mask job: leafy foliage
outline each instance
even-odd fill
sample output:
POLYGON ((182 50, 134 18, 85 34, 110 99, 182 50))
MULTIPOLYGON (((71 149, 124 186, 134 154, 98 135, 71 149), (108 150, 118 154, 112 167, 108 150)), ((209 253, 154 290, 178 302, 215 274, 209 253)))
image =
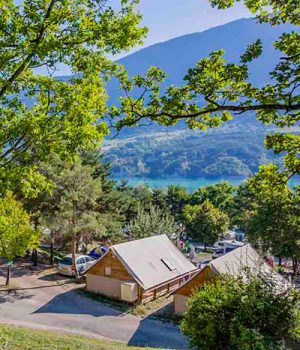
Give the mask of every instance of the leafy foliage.
POLYGON ((296 336, 299 331, 299 312, 298 308, 299 298, 296 293, 291 292, 286 295, 275 295, 271 286, 265 284, 260 278, 252 277, 245 282, 244 278, 237 279, 227 276, 220 277, 213 283, 208 283, 188 300, 188 310, 181 325, 182 332, 188 336, 191 346, 202 350, 216 349, 223 350, 231 349, 240 350, 264 350, 285 349, 285 341, 292 337, 296 336))
MULTIPOLYGON (((184 78, 185 82, 183 86, 169 86, 162 95, 159 89, 165 78, 164 72, 160 68, 151 67, 145 77, 138 75, 130 79, 124 70, 120 70, 117 75, 125 95, 120 102, 120 107, 113 107, 112 114, 122 118, 117 120, 116 124, 119 129, 126 125, 135 125, 146 119, 165 125, 174 125, 184 119, 189 127, 203 129, 217 127, 238 115, 251 111, 255 112, 258 120, 267 125, 272 124, 280 128, 298 125, 300 105, 299 94, 299 64, 300 60, 299 33, 295 31, 289 33, 283 33, 274 44, 276 49, 281 52, 282 57, 270 75, 272 82, 268 82, 262 87, 254 86, 249 79, 249 63, 261 55, 263 51, 260 39, 249 45, 241 56, 239 63, 228 63, 225 59, 223 50, 212 51, 209 56, 200 60, 194 68, 190 68, 184 78), (135 86, 141 90, 141 94, 132 96, 132 92, 135 86)), ((299 2, 291 0, 286 2, 273 0, 262 0, 250 1, 244 0, 245 5, 256 15, 258 20, 275 25, 282 23, 291 23, 299 26, 299 2)), ((284 154, 284 163, 286 172, 291 175, 300 173, 299 152, 299 135, 281 131, 267 136, 266 147, 274 150, 276 154, 284 154)), ((221 9, 228 8, 234 5, 235 0, 212 0, 211 4, 221 9)))
POLYGON ((4 197, 0 198, 0 256, 11 261, 16 257, 25 255, 26 251, 37 246, 39 238, 39 232, 32 229, 30 225, 30 217, 23 208, 21 203, 14 198, 10 192, 4 197))
POLYGON ((108 54, 115 54, 139 44, 146 33, 146 29, 138 27, 141 17, 139 13, 134 11, 137 0, 123 0, 118 10, 112 9, 110 0, 72 0, 68 1, 48 0, 24 1, 20 4, 12 0, 0 1, 1 18, 0 23, 0 111, 1 115, 0 130, 0 161, 2 186, 13 187, 21 176, 27 179, 27 188, 32 183, 43 188, 42 174, 37 173, 32 163, 35 158, 42 160, 50 153, 56 153, 67 159, 72 159, 75 153, 82 148, 93 148, 108 132, 108 127, 103 120, 107 96, 104 84, 116 67, 106 58, 108 54), (71 70, 72 74, 68 80, 52 77, 58 65, 67 65, 71 70), (37 68, 45 68, 50 73, 46 76, 39 74, 37 68))
POLYGON ((191 237, 200 241, 206 244, 212 244, 216 242, 225 232, 228 228, 229 224, 229 217, 219 209, 213 206, 213 205, 210 201, 206 199, 202 204, 198 205, 186 205, 183 210, 183 215, 185 219, 187 228, 187 232, 191 237))
POLYGON ((151 205, 148 211, 141 207, 139 209, 136 218, 130 222, 127 228, 129 234, 136 238, 142 238, 151 236, 155 235, 164 234, 170 235, 177 232, 177 228, 178 229, 173 216, 158 207, 151 205))
POLYGON ((294 274, 296 272, 300 256, 300 232, 299 227, 300 209, 299 204, 300 200, 299 193, 299 187, 292 190, 286 185, 286 180, 283 175, 276 166, 271 165, 262 167, 255 177, 248 180, 248 185, 254 198, 246 220, 246 230, 247 238, 261 248, 265 252, 269 250, 276 255, 289 257, 293 259, 294 274))

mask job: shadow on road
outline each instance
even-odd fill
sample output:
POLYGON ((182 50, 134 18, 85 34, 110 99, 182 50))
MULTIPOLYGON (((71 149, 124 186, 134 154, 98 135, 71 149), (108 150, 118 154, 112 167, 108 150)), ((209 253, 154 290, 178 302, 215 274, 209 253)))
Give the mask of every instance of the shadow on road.
POLYGON ((95 317, 110 316, 120 316, 124 314, 124 313, 118 310, 112 308, 107 305, 94 301, 81 295, 75 290, 71 290, 57 295, 47 303, 35 311, 34 314, 46 313, 69 314, 81 314, 90 315, 95 317))
POLYGON ((75 281, 75 279, 71 277, 68 277, 60 275, 57 271, 54 271, 54 272, 43 275, 37 278, 39 279, 37 280, 48 281, 63 282, 70 283, 75 281))
MULTIPOLYGON (((15 259, 13 264, 11 268, 11 278, 17 278, 29 276, 34 276, 39 274, 44 271, 47 271, 49 268, 49 266, 40 264, 36 267, 33 266, 31 261, 29 260, 31 259, 22 258, 19 258, 15 259)), ((6 278, 7 272, 7 263, 4 259, 0 259, 0 278, 6 278)))
POLYGON ((155 347, 167 349, 188 349, 188 344, 186 339, 180 332, 179 327, 171 323, 167 323, 160 321, 155 320, 150 315, 148 318, 142 319, 137 330, 136 330, 128 343, 128 345, 132 346, 155 347))
POLYGON ((3 303, 13 303, 20 300, 24 299, 28 299, 32 298, 33 295, 29 294, 19 290, 9 289, 8 290, 4 290, 0 291, 0 304, 3 303))

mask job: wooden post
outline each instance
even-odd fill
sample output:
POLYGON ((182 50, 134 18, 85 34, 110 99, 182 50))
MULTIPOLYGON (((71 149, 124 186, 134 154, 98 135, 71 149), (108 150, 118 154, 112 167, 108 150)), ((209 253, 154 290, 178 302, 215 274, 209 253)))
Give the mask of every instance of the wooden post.
POLYGON ((11 262, 8 262, 7 270, 6 285, 7 286, 8 286, 10 282, 11 270, 11 262))
POLYGON ((6 282, 6 286, 8 286, 10 282, 11 272, 11 267, 13 264, 13 260, 9 260, 11 261, 8 261, 7 266, 7 273, 6 282))

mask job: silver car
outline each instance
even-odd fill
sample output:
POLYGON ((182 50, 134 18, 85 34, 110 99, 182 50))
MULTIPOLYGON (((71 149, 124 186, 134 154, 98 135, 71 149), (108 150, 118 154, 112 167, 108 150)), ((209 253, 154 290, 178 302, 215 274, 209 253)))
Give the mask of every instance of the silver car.
MULTIPOLYGON (((63 275, 69 276, 73 276, 75 275, 75 271, 73 271, 72 266, 72 254, 69 254, 61 259, 58 263, 58 272, 63 275)), ((83 273, 97 261, 92 258, 92 257, 85 255, 80 255, 76 254, 76 268, 78 273, 81 274, 83 273)))

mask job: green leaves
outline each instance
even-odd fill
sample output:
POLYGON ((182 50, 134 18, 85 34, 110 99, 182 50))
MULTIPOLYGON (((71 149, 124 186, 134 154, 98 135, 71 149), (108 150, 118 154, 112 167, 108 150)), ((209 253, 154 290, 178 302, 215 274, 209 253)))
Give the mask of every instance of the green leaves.
MULTIPOLYGON (((104 82, 117 68, 106 58, 107 54, 115 54, 128 49, 141 42, 147 31, 144 27, 138 27, 142 16, 135 9, 136 1, 124 1, 118 11, 109 6, 110 1, 70 0, 71 1, 43 0, 29 1, 25 0, 19 5, 12 1, 0 1, 0 64, 1 68, 0 79, 0 166, 2 170, 1 178, 5 179, 8 173, 16 177, 21 173, 24 163, 28 167, 38 159, 42 160, 50 153, 54 152, 66 159, 74 160, 74 155, 82 148, 97 147, 109 130, 103 119, 105 114, 107 97, 104 82), (67 80, 52 77, 59 65, 65 65, 71 68, 72 76, 67 80), (37 68, 48 69, 48 76, 37 74, 37 68)), ((6 186, 7 180, 0 185, 6 186)))
POLYGON ((186 205, 183 210, 183 216, 186 223, 187 234, 201 242, 208 244, 212 244, 216 242, 225 232, 228 228, 229 224, 229 217, 219 209, 213 206, 209 200, 205 200, 202 204, 198 205, 186 205))
POLYGON ((259 57, 262 53, 262 43, 260 39, 259 39, 254 43, 249 45, 244 53, 241 57, 241 62, 245 64, 250 62, 259 57))
POLYGON ((11 193, 8 192, 5 197, 0 198, 0 256, 5 258, 8 260, 12 260, 16 257, 25 255, 26 251, 29 249, 37 247, 39 240, 39 232, 35 231, 31 228, 29 216, 23 208, 21 203, 14 199, 11 193))
MULTIPOLYGON (((251 112, 255 113, 258 120, 267 125, 274 125, 279 128, 293 127, 298 125, 300 116, 300 100, 299 96, 300 80, 299 69, 300 57, 299 34, 296 30, 290 33, 284 33, 274 44, 281 56, 274 70, 270 72, 270 80, 262 87, 254 86, 249 79, 248 64, 263 54, 263 47, 260 39, 249 45, 241 55, 240 64, 228 63, 224 58, 224 50, 218 50, 211 52, 209 56, 198 61, 195 66, 190 68, 184 78, 184 84, 180 86, 170 86, 160 91, 164 76, 163 72, 156 68, 162 80, 156 79, 149 74, 148 79, 152 78, 153 82, 139 76, 129 79, 125 72, 121 73, 126 77, 126 85, 121 81, 121 87, 125 92, 125 96, 121 99, 120 108, 111 108, 110 115, 116 114, 118 118, 115 124, 119 130, 125 126, 139 125, 145 119, 169 126, 184 120, 190 129, 198 128, 202 130, 218 127, 234 117, 251 112)), ((273 25, 287 22, 299 26, 299 1, 255 0, 243 0, 244 5, 256 15, 258 20, 273 25)), ((293 152, 290 144, 280 148, 276 137, 270 135, 266 141, 267 146, 274 149, 277 154, 287 152, 285 159, 286 170, 291 174, 300 173, 297 147, 295 139, 293 152)), ((211 5, 223 9, 228 8, 241 1, 227 0, 210 0, 211 5)), ((156 70, 152 66, 151 73, 156 70)))
POLYGON ((298 295, 291 292, 286 295, 275 295, 271 287, 266 285, 261 279, 254 276, 249 276, 246 282, 242 277, 237 279, 227 276, 221 276, 213 283, 207 283, 188 300, 188 310, 181 325, 182 332, 188 336, 191 346, 197 349, 206 350, 214 349, 219 350, 229 349, 242 350, 266 350, 283 349, 286 340, 295 337, 299 324, 297 307, 299 300, 298 295))
POLYGON ((148 237, 154 235, 165 234, 170 235, 177 232, 177 228, 178 229, 173 216, 169 214, 169 212, 158 207, 159 206, 150 205, 149 210, 146 210, 140 206, 139 206, 136 218, 130 222, 127 227, 129 234, 136 238, 141 238, 148 237))

